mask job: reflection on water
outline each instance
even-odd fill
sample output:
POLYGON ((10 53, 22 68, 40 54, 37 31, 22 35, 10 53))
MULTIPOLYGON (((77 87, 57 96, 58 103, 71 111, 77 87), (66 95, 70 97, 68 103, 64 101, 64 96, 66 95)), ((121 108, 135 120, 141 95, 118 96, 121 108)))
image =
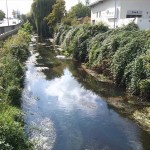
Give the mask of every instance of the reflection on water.
POLYGON ((40 150, 90 150, 137 150, 150 149, 149 143, 150 139, 150 136, 129 119, 122 116, 113 110, 104 100, 110 96, 119 96, 123 93, 114 88, 110 87, 110 85, 105 84, 94 81, 91 77, 87 76, 84 72, 79 69, 70 61, 60 60, 55 57, 51 49, 44 44, 41 46, 37 46, 37 51, 35 46, 31 46, 32 55, 28 60, 26 64, 27 69, 26 73, 25 86, 23 94, 23 109, 25 113, 25 120, 27 125, 26 129, 32 141, 36 144, 35 149, 40 150))

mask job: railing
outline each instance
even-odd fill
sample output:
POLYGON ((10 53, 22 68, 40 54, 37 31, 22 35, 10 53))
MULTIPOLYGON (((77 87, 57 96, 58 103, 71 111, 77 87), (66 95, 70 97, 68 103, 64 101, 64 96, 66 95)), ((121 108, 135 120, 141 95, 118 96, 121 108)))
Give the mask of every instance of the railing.
POLYGON ((10 26, 8 26, 0 27, 0 32, 1 30, 0 35, 0 40, 2 40, 16 33, 18 33, 16 32, 20 29, 18 28, 25 22, 22 22, 16 25, 10 26))

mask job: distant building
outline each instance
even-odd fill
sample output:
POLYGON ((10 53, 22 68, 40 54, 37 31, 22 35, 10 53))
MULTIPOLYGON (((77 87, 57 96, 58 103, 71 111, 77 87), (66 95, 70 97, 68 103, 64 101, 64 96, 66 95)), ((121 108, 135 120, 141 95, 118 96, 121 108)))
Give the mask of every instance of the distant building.
MULTIPOLYGON (((9 26, 12 26, 20 23, 22 21, 19 19, 13 19, 9 18, 9 26)), ((0 21, 0 27, 8 26, 8 20, 5 18, 4 20, 0 21)))
POLYGON ((129 23, 133 21, 138 25, 140 29, 150 29, 150 0, 98 0, 90 4, 91 10, 91 23, 94 24, 98 24, 99 22, 103 22, 107 24, 112 28, 120 27, 129 23))
POLYGON ((11 19, 9 18, 9 24, 7 19, 5 19, 1 21, 0 22, 0 35, 2 34, 6 34, 5 33, 13 30, 19 28, 21 23, 22 23, 21 20, 17 19, 11 19))

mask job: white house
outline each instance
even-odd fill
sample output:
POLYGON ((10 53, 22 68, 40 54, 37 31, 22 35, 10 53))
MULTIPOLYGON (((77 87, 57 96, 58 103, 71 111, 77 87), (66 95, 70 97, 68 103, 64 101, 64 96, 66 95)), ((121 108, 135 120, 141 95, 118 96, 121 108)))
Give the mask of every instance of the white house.
POLYGON ((112 28, 121 27, 122 25, 126 25, 131 22, 133 21, 138 25, 140 29, 150 29, 150 0, 96 0, 96 1, 90 4, 91 10, 91 22, 92 24, 96 24, 100 22, 103 22, 107 24, 112 28))

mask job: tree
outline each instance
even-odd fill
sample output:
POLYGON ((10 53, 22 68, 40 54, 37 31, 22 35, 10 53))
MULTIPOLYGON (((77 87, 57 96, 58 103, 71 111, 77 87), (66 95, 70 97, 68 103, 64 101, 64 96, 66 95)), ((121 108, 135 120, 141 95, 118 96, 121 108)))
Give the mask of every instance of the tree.
POLYGON ((21 16, 20 11, 16 10, 13 10, 12 12, 13 18, 16 18, 21 19, 21 16))
MULTIPOLYGON (((49 36, 49 29, 47 23, 44 19, 47 15, 48 16, 52 11, 52 7, 56 2, 56 0, 34 0, 34 1, 31 8, 31 16, 34 16, 33 17, 34 21, 31 22, 35 22, 35 25, 39 36, 45 37, 49 36)), ((30 17, 30 18, 31 19, 32 17, 30 17)))
POLYGON ((20 17, 22 21, 26 22, 27 20, 27 16, 25 14, 21 14, 20 17))
POLYGON ((87 6, 86 6, 83 4, 79 2, 77 5, 73 6, 69 12, 63 20, 63 23, 69 25, 74 25, 79 24, 78 20, 82 18, 82 19, 86 17, 90 17, 91 13, 90 8, 87 6))
POLYGON ((36 31, 37 31, 37 28, 35 22, 34 17, 32 12, 31 12, 26 15, 27 19, 33 27, 33 30, 36 31))
POLYGON ((17 18, 20 19, 21 19, 21 16, 20 11, 17 10, 17 18))
POLYGON ((13 18, 16 18, 16 11, 14 9, 12 12, 13 18))
POLYGON ((5 14, 1 9, 0 11, 0 20, 3 20, 5 18, 5 14))
POLYGON ((81 3, 78 3, 78 4, 72 7, 68 15, 70 15, 70 16, 79 18, 88 16, 89 17, 90 17, 91 12, 89 7, 86 6, 81 3))
POLYGON ((57 0, 55 6, 54 4, 52 12, 47 16, 49 17, 44 18, 48 21, 48 25, 50 25, 50 27, 54 29, 57 23, 60 23, 65 14, 65 1, 63 0, 57 0))

